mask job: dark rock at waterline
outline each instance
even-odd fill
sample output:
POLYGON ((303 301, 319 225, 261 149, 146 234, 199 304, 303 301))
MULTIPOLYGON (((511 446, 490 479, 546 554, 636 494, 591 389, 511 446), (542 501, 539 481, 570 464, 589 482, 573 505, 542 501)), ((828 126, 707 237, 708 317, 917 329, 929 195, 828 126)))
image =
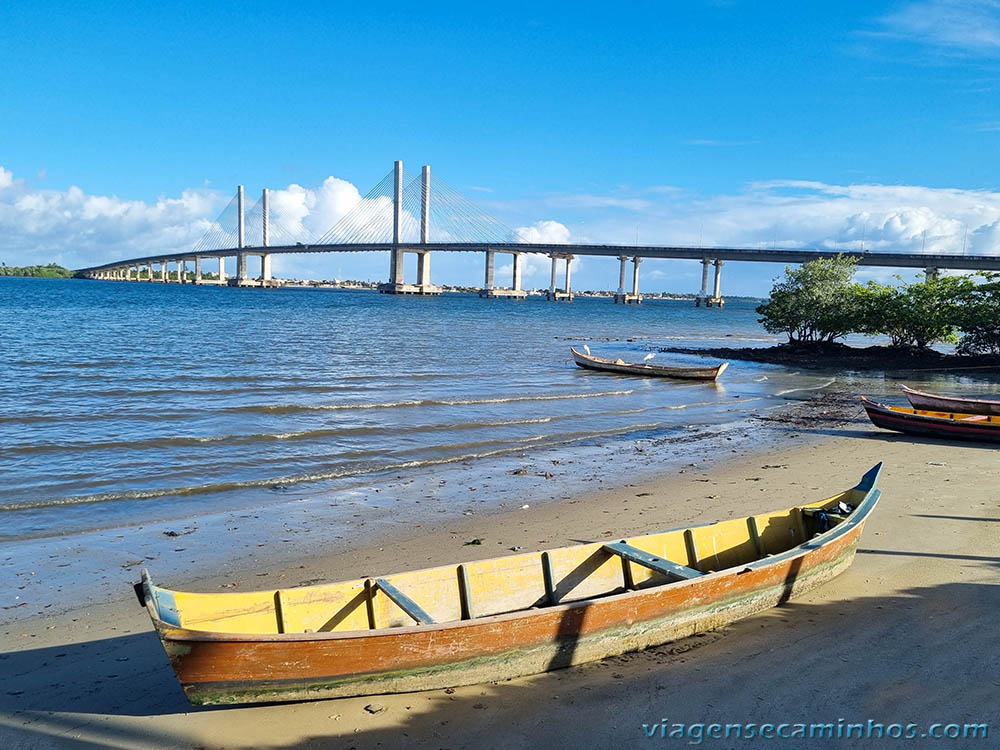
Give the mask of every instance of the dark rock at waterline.
POLYGON ((922 350, 909 347, 876 346, 854 347, 838 342, 785 344, 768 347, 726 347, 699 349, 676 347, 660 347, 659 352, 691 354, 729 360, 739 360, 823 370, 870 370, 887 371, 946 370, 964 368, 1000 368, 1000 357, 993 355, 966 355, 948 354, 933 350, 922 350))

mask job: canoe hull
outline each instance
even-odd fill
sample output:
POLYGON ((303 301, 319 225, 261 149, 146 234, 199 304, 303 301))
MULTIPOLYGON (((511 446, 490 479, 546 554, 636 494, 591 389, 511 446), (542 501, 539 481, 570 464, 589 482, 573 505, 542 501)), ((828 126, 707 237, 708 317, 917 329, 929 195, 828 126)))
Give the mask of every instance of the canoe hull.
POLYGON ((1000 416, 1000 401, 981 399, 967 399, 943 396, 914 390, 903 386, 904 393, 911 404, 915 409, 937 411, 1000 416))
POLYGON ((154 620, 172 665, 191 704, 224 704, 328 698, 434 689, 499 680, 534 674, 659 645, 718 627, 779 604, 821 584, 845 570, 853 562, 864 521, 878 497, 877 489, 849 520, 819 538, 781 554, 746 565, 667 586, 659 586, 581 602, 454 623, 446 627, 433 625, 369 632, 242 636, 191 631, 154 620))
POLYGON ((678 379, 703 380, 715 381, 728 366, 728 362, 712 367, 670 367, 633 363, 620 364, 614 361, 587 355, 571 348, 571 352, 576 364, 582 368, 614 373, 678 379))
POLYGON ((1000 426, 995 424, 971 422, 895 411, 883 405, 862 398, 864 408, 870 420, 876 427, 904 433, 941 439, 1000 442, 1000 426))

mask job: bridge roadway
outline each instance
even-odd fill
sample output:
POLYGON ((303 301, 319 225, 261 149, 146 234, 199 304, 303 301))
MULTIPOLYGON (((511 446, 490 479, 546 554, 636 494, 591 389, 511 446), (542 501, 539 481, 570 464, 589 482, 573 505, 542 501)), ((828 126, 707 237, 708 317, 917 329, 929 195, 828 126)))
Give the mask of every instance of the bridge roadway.
POLYGON ((1000 271, 1000 255, 938 254, 726 247, 545 244, 527 243, 387 243, 361 244, 304 244, 234 248, 170 253, 116 261, 80 270, 76 274, 87 278, 132 280, 133 266, 136 280, 142 279, 142 265, 147 267, 146 281, 155 281, 153 265, 160 265, 159 280, 166 282, 173 276, 183 284, 187 279, 186 261, 195 260, 195 283, 226 283, 223 263, 225 258, 235 256, 237 260, 237 275, 229 283, 241 286, 272 286, 270 255, 279 254, 383 251, 390 253, 390 281, 379 288, 385 293, 434 295, 442 290, 430 283, 430 252, 483 252, 486 257, 485 281, 480 296, 522 299, 526 294, 522 287, 522 255, 529 253, 548 255, 552 261, 551 281, 548 295, 549 300, 573 300, 570 262, 574 256, 614 257, 620 260, 620 276, 615 302, 639 303, 642 299, 639 289, 639 263, 646 258, 699 260, 703 265, 702 287, 696 298, 696 304, 722 305, 721 270, 724 261, 795 264, 842 255, 854 258, 863 266, 924 269, 929 277, 935 277, 941 269, 973 271, 1000 271), (495 287, 493 283, 494 253, 513 254, 513 282, 510 288, 495 287), (418 254, 418 283, 406 284, 402 276, 402 256, 408 252, 418 254), (216 280, 202 279, 201 262, 206 259, 218 259, 220 272, 216 280), (247 272, 247 256, 261 256, 261 275, 252 279, 247 272), (557 265, 560 260, 566 264, 563 288, 557 288, 557 265), (631 292, 626 289, 626 264, 630 258, 633 264, 631 292), (712 264, 715 271, 714 286, 710 288, 709 275, 712 264), (168 271, 168 263, 176 263, 176 275, 168 271))
MULTIPOLYGON (((634 257, 664 259, 712 260, 798 264, 821 258, 830 258, 839 255, 856 258, 861 266, 869 266, 980 271, 1000 271, 1000 255, 939 254, 800 249, 767 249, 743 247, 716 247, 502 243, 446 243, 408 244, 400 243, 397 250, 405 252, 469 252, 532 253, 561 256, 634 257)), ((92 272, 121 268, 131 265, 204 258, 234 257, 240 254, 255 255, 304 253, 392 251, 396 246, 392 243, 369 244, 295 245, 249 247, 161 254, 116 261, 79 270, 83 276, 92 272)))

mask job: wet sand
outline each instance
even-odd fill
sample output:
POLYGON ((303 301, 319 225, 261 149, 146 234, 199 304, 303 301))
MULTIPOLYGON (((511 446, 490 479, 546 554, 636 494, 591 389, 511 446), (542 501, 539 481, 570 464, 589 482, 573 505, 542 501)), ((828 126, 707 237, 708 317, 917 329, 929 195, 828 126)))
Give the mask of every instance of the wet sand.
MULTIPOLYGON (((856 561, 847 573, 801 599, 722 629, 642 652, 544 675, 447 691, 220 709, 189 708, 142 609, 129 597, 49 616, 37 615, 1 626, 0 748, 241 748, 376 747, 646 746, 684 741, 647 737, 642 724, 766 722, 919 724, 921 731, 932 723, 987 723, 999 733, 1000 657, 995 647, 996 618, 1000 608, 1000 498, 995 490, 1000 471, 996 448, 976 444, 947 445, 892 435, 855 420, 797 449, 732 457, 711 467, 697 465, 658 479, 490 515, 452 518, 395 536, 376 536, 346 552, 184 581, 185 586, 211 592, 233 582, 243 589, 394 571, 500 554, 515 546, 537 549, 761 512, 827 496, 851 486, 875 461, 884 461, 883 499, 866 527, 856 561), (475 537, 483 546, 466 546, 475 537)), ((704 738, 704 747, 740 747, 744 741, 704 738)), ((125 569, 115 585, 126 586, 136 573, 125 569)))

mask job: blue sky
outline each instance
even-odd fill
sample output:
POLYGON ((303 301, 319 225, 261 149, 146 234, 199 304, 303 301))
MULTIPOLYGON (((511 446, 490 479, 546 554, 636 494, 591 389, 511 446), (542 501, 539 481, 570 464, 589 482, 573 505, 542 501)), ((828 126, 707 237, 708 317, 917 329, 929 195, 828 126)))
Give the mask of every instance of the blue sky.
MULTIPOLYGON (((190 247, 240 182, 252 193, 297 185, 314 221, 334 218, 383 176, 397 157, 415 172, 422 163, 512 227, 553 228, 569 241, 850 246, 864 238, 876 249, 993 250, 1000 239, 997 148, 1000 143, 1000 4, 988 0, 797 3, 715 2, 608 4, 512 3, 496 4, 172 3, 152 8, 113 3, 19 3, 0 7, 0 224, 0 259, 12 264, 56 259, 77 266, 156 251, 190 247)), ((386 258, 281 258, 280 274, 379 277, 388 271, 386 258)), ((694 291, 697 264, 653 260, 643 266, 643 288, 694 291)), ((730 293, 764 293, 779 267, 743 266, 726 271, 730 293)), ((437 256, 434 280, 477 283, 481 259, 437 256)), ((583 259, 575 277, 579 287, 609 288, 618 281, 613 262, 583 259)), ((546 284, 541 262, 529 283, 546 284)))

